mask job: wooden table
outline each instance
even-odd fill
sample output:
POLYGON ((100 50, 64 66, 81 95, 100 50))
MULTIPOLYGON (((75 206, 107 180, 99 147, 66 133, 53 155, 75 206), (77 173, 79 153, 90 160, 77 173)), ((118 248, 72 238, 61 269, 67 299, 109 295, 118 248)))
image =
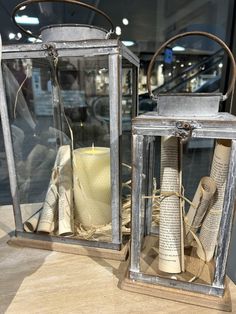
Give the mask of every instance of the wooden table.
MULTIPOLYGON (((0 212, 0 313, 15 313, 19 314, 24 313, 87 313, 91 314, 96 313, 136 313, 214 313, 220 313, 220 311, 211 310, 203 307, 191 306, 186 304, 128 292, 119 289, 117 285, 122 276, 126 265, 117 261, 107 260, 102 259, 27 248, 20 248, 9 246, 7 242, 14 228, 14 224, 12 210, 11 206, 1 206, 0 212)), ((230 288, 233 306, 233 312, 236 313, 236 286, 230 281, 230 288)))

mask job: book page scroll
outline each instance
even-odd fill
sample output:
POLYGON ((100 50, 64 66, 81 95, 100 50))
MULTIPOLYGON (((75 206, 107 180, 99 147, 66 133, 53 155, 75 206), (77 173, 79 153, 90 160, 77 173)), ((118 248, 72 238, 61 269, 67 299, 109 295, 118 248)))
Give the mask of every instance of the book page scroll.
POLYGON ((212 178, 210 177, 203 177, 200 181, 192 202, 194 206, 190 206, 189 210, 186 216, 186 237, 185 241, 187 246, 190 245, 193 239, 193 235, 190 232, 190 230, 194 232, 195 233, 201 225, 203 219, 206 213, 214 194, 215 194, 216 190, 216 184, 212 178))
MULTIPOLYGON (((159 269, 164 272, 173 273, 181 273, 183 266, 181 263, 182 258, 181 251, 181 240, 182 236, 181 219, 182 215, 181 214, 180 201, 179 197, 175 195, 171 195, 162 200, 160 206, 160 226, 159 249, 159 269)), ((161 196, 172 192, 180 193, 179 159, 179 142, 178 138, 172 137, 163 137, 161 144, 161 196)))
POLYGON ((49 233, 53 231, 54 227, 54 223, 56 214, 57 204, 58 203, 57 186, 54 184, 52 179, 51 179, 48 190, 46 194, 45 200, 43 206, 41 215, 37 230, 38 232, 42 232, 49 233))
POLYGON ((73 218, 73 191, 72 174, 71 151, 69 145, 65 145, 60 147, 59 167, 58 186, 58 192, 59 196, 58 205, 58 235, 68 236, 73 235, 73 227, 74 223, 73 218))
POLYGON ((207 261, 210 261, 213 257, 217 241, 218 234, 220 222, 222 214, 223 205, 226 183, 228 172, 230 153, 231 149, 229 140, 218 140, 215 147, 213 159, 210 176, 215 182, 217 187, 216 192, 210 204, 209 210, 203 222, 201 229, 199 238, 203 246, 206 256, 203 256, 199 249, 197 251, 198 256, 203 260, 206 258, 207 261))
POLYGON ((59 148, 54 166, 51 177, 48 190, 45 199, 37 231, 49 233, 55 230, 54 229, 57 218, 59 219, 58 224, 58 231, 59 235, 69 235, 73 234, 73 213, 72 208, 73 204, 72 199, 72 170, 70 156, 70 145, 64 145, 59 148))
POLYGON ((34 232, 38 229, 37 228, 39 221, 42 209, 39 210, 35 213, 28 219, 24 222, 23 226, 25 231, 28 232, 34 232))

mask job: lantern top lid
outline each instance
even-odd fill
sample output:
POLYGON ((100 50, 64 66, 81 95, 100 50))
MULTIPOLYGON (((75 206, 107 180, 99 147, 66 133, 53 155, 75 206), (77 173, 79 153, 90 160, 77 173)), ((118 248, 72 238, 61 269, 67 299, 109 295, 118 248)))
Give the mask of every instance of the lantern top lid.
POLYGON ((219 110, 219 105, 222 98, 222 93, 180 93, 178 94, 161 94, 156 98, 157 106, 157 113, 162 116, 182 116, 186 117, 191 116, 211 116, 216 114, 219 110))
POLYGON ((89 40, 98 39, 106 39, 107 37, 107 31, 99 27, 89 25, 77 24, 58 24, 56 25, 52 25, 44 27, 41 30, 41 37, 43 42, 60 42, 89 40))

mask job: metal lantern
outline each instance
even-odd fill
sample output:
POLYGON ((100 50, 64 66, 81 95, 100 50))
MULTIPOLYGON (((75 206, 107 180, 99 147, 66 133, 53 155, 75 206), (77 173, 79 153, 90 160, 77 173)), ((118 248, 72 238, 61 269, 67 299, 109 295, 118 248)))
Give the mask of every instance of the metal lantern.
MULTIPOLYGON (((131 175, 130 167, 131 151, 131 118, 136 115, 137 103, 137 82, 139 59, 117 39, 113 32, 114 27, 109 17, 98 9, 82 2, 71 0, 64 1, 59 0, 53 2, 63 2, 84 7, 105 17, 111 27, 110 31, 90 25, 53 25, 42 28, 40 36, 34 35, 36 43, 30 44, 2 46, 2 78, 0 83, 2 124, 8 165, 16 228, 14 241, 19 244, 78 253, 107 256, 117 259, 125 258, 125 253, 122 229, 128 222, 128 210, 124 217, 123 206, 130 196, 129 182, 131 175)), ((19 28, 32 38, 32 33, 18 24, 17 19, 30 4, 49 1, 27 0, 16 6, 12 17, 19 28)))
POLYGON ((155 98, 157 105, 157 112, 143 114, 133 119, 132 134, 133 143, 132 174, 132 221, 130 263, 127 276, 121 284, 124 289, 189 303, 226 310, 230 310, 229 293, 226 288, 225 275, 228 249, 229 247, 235 197, 236 171, 235 161, 236 155, 236 117, 230 114, 218 112, 219 102, 226 99, 232 91, 235 81, 236 68, 234 58, 228 48, 219 38, 204 32, 192 32, 178 35, 166 42, 153 57, 148 70, 148 87, 151 96, 150 79, 152 67, 157 56, 163 48, 174 40, 189 35, 203 35, 215 40, 223 47, 230 57, 233 76, 227 95, 217 94, 175 94, 159 95, 155 98))

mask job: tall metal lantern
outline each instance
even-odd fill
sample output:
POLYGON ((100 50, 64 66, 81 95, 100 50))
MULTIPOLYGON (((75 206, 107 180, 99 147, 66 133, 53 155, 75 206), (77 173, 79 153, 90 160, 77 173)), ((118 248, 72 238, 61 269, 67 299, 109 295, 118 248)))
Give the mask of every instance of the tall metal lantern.
POLYGON ((178 35, 170 39, 158 49, 150 63, 148 71, 148 85, 150 96, 154 97, 151 91, 150 80, 153 65, 157 56, 165 46, 170 44, 175 40, 190 35, 202 35, 214 40, 221 45, 228 54, 231 62, 232 78, 227 94, 173 94, 159 95, 155 98, 157 105, 157 112, 143 114, 133 119, 132 134, 133 144, 132 173, 132 222, 130 262, 126 278, 122 282, 122 288, 128 290, 197 305, 221 309, 227 311, 231 309, 229 293, 225 279, 226 264, 231 232, 235 196, 236 172, 236 117, 228 113, 218 112, 219 103, 227 98, 233 90, 236 74, 236 67, 234 58, 228 47, 219 38, 204 32, 191 32, 178 35))
POLYGON ((89 25, 55 25, 44 27, 39 37, 21 26, 19 20, 31 5, 40 3, 41 10, 46 1, 28 0, 16 6, 13 13, 13 20, 20 29, 30 37, 34 36, 37 42, 32 44, 2 46, 2 72, 0 84, 2 124, 8 165, 16 229, 14 242, 23 245, 91 255, 107 256, 116 259, 124 259, 126 254, 123 238, 122 228, 126 230, 129 214, 124 205, 130 194, 129 185, 131 150, 130 136, 131 132, 131 118, 136 115, 137 101, 137 82, 139 59, 117 39, 113 32, 114 28, 110 18, 100 10, 82 2, 73 0, 57 0, 52 2, 57 4, 61 2, 92 10, 92 15, 98 13, 110 23, 111 31, 106 31, 101 28, 89 25))

